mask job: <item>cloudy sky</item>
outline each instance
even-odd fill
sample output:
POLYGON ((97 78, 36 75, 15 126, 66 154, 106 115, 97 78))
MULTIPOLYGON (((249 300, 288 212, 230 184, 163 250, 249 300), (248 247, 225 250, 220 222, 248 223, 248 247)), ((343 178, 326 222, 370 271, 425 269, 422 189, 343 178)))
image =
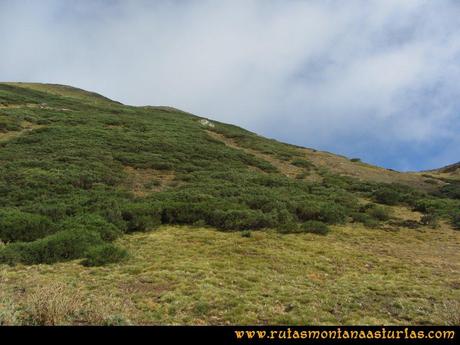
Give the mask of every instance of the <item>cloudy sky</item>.
POLYGON ((320 0, 316 1, 260 0, 143 1, 115 0, 0 0, 0 81, 30 81, 68 84, 101 93, 111 98, 133 105, 169 105, 214 119, 239 125, 263 135, 299 145, 331 151, 390 168, 405 170, 428 169, 460 161, 460 0, 320 0))

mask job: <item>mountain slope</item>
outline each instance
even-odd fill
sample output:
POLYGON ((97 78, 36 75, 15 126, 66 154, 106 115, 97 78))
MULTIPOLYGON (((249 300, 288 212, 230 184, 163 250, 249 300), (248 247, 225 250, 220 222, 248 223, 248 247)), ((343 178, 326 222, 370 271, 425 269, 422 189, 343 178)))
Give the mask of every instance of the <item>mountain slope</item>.
POLYGON ((271 228, 283 233, 315 232, 325 234, 329 225, 356 222, 372 227, 399 227, 404 220, 392 217, 389 208, 377 204, 401 205, 426 213, 425 222, 436 222, 439 217, 458 227, 459 201, 457 197, 458 184, 442 179, 415 174, 394 172, 328 153, 298 147, 267 139, 237 127, 205 119, 168 107, 138 107, 126 106, 96 94, 60 85, 8 83, 0 85, 0 239, 6 244, 0 251, 0 263, 48 263, 83 258, 86 265, 98 265, 122 259, 127 254, 111 243, 122 234, 150 229, 163 224, 207 225, 223 230, 253 230, 271 228))
POLYGON ((460 162, 453 164, 438 169, 427 171, 426 170, 425 175, 440 179, 455 179, 460 180, 460 162))
POLYGON ((99 95, 65 86, 44 84, 0 83, 0 296, 0 324, 54 325, 83 324, 299 324, 460 324, 460 230, 460 188, 451 171, 408 173, 399 173, 327 153, 285 144, 262 137, 237 127, 198 117, 170 107, 136 107, 126 106, 99 95))

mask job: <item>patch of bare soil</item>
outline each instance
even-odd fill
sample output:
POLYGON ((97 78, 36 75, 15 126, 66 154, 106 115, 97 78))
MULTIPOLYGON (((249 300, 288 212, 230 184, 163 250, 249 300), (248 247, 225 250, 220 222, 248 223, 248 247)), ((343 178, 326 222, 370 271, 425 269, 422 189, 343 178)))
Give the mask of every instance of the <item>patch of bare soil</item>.
POLYGON ((125 183, 125 187, 131 191, 135 195, 139 197, 144 197, 153 193, 161 191, 169 187, 177 186, 179 184, 175 180, 175 173, 172 171, 167 171, 151 169, 142 169, 129 166, 124 166, 124 171, 127 176, 125 183))

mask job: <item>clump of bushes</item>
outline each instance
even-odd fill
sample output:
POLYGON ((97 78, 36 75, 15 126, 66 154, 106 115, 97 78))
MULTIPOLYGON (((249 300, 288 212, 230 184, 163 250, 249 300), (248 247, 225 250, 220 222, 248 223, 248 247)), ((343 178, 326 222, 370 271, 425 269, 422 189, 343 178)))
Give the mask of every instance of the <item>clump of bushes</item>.
POLYGON ((440 194, 445 197, 455 199, 460 199, 460 182, 458 181, 449 181, 451 182, 444 186, 440 189, 440 194))
POLYGON ((386 221, 390 219, 391 215, 390 209, 382 206, 374 205, 372 205, 372 207, 368 208, 366 212, 373 218, 380 221, 386 221))
POLYGON ((359 222, 368 227, 374 228, 378 226, 380 222, 389 220, 391 217, 391 213, 389 208, 374 204, 371 203, 361 206, 359 210, 351 213, 351 217, 354 222, 359 222))
POLYGON ((317 220, 321 217, 321 206, 316 203, 309 202, 305 202, 303 203, 298 203, 295 208, 295 212, 297 217, 300 221, 317 220))
POLYGON ((361 223, 367 227, 374 228, 378 226, 379 225, 379 221, 374 218, 367 213, 360 212, 356 212, 351 215, 352 217, 353 222, 357 222, 361 223))
POLYGON ((322 205, 320 216, 318 220, 322 221, 329 224, 337 224, 344 223, 347 217, 347 210, 343 207, 341 205, 334 203, 326 203, 322 205))
POLYGON ((301 221, 305 221, 314 220, 324 222, 330 224, 335 224, 344 222, 347 216, 347 210, 340 205, 331 202, 327 203, 304 202, 296 205, 295 211, 297 218, 301 221))
POLYGON ((313 233, 322 235, 326 235, 329 231, 329 227, 325 223, 318 221, 317 221, 311 220, 313 221, 308 221, 304 223, 300 226, 300 231, 303 232, 313 233))
POLYGON ((82 263, 85 266, 100 266, 112 263, 118 262, 127 257, 127 253, 126 250, 120 248, 110 243, 107 243, 96 246, 90 247, 85 254, 85 258, 82 263))
POLYGON ((59 232, 41 239, 29 243, 21 242, 13 243, 7 246, 0 251, 0 262, 11 264, 19 263, 30 264, 46 263, 49 264, 61 261, 66 261, 81 258, 89 248, 95 245, 104 243, 99 234, 95 232, 87 230, 69 230, 59 232))
POLYGON ((121 211, 121 215, 123 220, 126 224, 126 232, 142 231, 153 228, 161 224, 162 216, 161 209, 154 205, 147 203, 135 203, 131 204, 128 204, 123 207, 121 211))
POLYGON ((403 203, 405 204, 412 205, 422 198, 426 197, 426 193, 405 185, 397 184, 375 184, 372 186, 373 190, 371 195, 375 201, 382 204, 391 205, 395 205, 403 203))
POLYGON ((113 224, 106 221, 102 216, 95 214, 86 214, 73 217, 67 218, 59 224, 62 230, 77 231, 81 230, 94 232, 99 234, 102 240, 107 241, 112 241, 119 237, 123 232, 113 224))
POLYGON ((54 232, 55 228, 49 218, 41 215, 21 211, 17 209, 0 209, 0 239, 4 242, 12 242, 21 241, 26 242, 35 240, 46 236, 54 232))
POLYGON ((400 193, 392 189, 388 188, 383 188, 376 190, 373 194, 374 200, 379 203, 389 205, 394 205, 398 204, 401 200, 401 198, 400 193))

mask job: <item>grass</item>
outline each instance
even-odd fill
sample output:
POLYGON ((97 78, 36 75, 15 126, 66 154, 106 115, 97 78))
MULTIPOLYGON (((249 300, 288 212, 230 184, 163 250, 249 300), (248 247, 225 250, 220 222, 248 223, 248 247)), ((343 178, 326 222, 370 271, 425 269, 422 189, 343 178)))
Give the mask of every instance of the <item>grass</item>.
POLYGON ((0 266, 3 301, 11 301, 4 314, 16 315, 16 319, 2 321, 15 324, 28 323, 27 319, 48 320, 49 316, 34 316, 41 311, 24 311, 37 294, 36 287, 59 285, 64 300, 76 295, 70 318, 57 317, 57 324, 87 323, 104 324, 112 322, 140 324, 314 324, 434 324, 457 325, 460 319, 460 234, 444 226, 435 230, 424 226, 421 230, 402 229, 396 232, 365 228, 360 225, 335 226, 329 235, 299 234, 284 235, 271 231, 253 231, 250 237, 244 237, 239 233, 223 233, 213 229, 165 226, 153 232, 128 235, 118 240, 118 244, 130 252, 130 258, 124 262, 103 267, 85 268, 76 261, 51 265, 17 266, 0 266), (100 310, 85 310, 90 301, 99 301, 100 310), (100 301, 106 301, 109 296, 110 302, 102 308, 100 301))

